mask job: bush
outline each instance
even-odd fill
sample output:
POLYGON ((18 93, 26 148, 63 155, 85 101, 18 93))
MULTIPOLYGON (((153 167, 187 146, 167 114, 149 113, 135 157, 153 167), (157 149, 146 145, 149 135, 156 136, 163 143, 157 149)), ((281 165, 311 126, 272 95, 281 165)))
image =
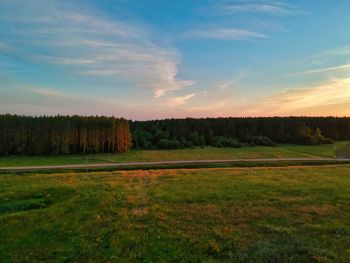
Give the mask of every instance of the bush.
POLYGON ((221 148, 224 147, 222 146, 224 145, 219 142, 215 142, 211 145, 215 147, 221 148))
POLYGON ((177 149, 182 148, 179 146, 181 146, 179 142, 177 140, 161 139, 160 139, 157 144, 157 148, 162 149, 177 149))
POLYGON ((334 140, 330 138, 323 138, 321 141, 322 144, 333 144, 334 142, 334 140))
POLYGON ((297 136, 295 139, 295 143, 297 144, 306 145, 314 146, 312 145, 317 145, 317 143, 313 136, 309 135, 305 135, 301 136, 297 136))
POLYGON ((214 143, 212 145, 215 147, 230 147, 239 148, 243 146, 241 143, 239 143, 237 139, 230 138, 230 137, 217 136, 215 137, 214 138, 214 143))
POLYGON ((272 147, 276 146, 276 143, 275 143, 269 138, 265 136, 252 136, 249 141, 250 145, 268 146, 274 146, 272 147))
POLYGON ((188 141, 182 137, 181 136, 180 143, 181 147, 184 148, 194 148, 194 145, 192 141, 188 141))
POLYGON ((322 131, 318 128, 316 128, 312 133, 312 131, 309 127, 305 126, 298 128, 297 134, 295 138, 295 143, 305 145, 309 145, 328 144, 332 144, 335 142, 330 138, 326 138, 322 135, 322 131))

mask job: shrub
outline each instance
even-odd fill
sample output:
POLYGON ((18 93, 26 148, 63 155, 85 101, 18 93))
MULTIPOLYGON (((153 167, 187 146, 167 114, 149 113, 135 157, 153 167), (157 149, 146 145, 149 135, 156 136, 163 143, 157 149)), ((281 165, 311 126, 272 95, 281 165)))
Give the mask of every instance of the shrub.
POLYGON ((269 138, 265 136, 252 136, 249 141, 250 145, 268 146, 276 146, 276 144, 269 138))
POLYGON ((214 138, 214 143, 212 145, 216 147, 231 147, 238 148, 242 147, 242 144, 237 141, 239 140, 235 139, 229 137, 217 136, 215 137, 214 138))
POLYGON ((212 145, 212 146, 220 148, 223 147, 223 146, 224 145, 219 142, 214 142, 212 145))
POLYGON ((312 146, 313 145, 317 145, 317 143, 313 136, 309 135, 300 135, 295 138, 295 143, 298 144, 304 145, 308 145, 312 146))
POLYGON ((177 140, 173 139, 174 140, 166 139, 160 139, 157 144, 157 147, 160 149, 178 149, 180 148, 180 144, 177 140))
POLYGON ((334 140, 330 138, 323 138, 321 141, 322 144, 333 144, 334 142, 334 140))
POLYGON ((192 141, 189 141, 185 139, 182 137, 181 136, 180 143, 181 147, 184 148, 194 148, 194 145, 192 141))
POLYGON ((329 138, 325 138, 322 134, 321 129, 317 128, 312 132, 310 128, 306 126, 304 126, 298 128, 297 134, 295 138, 295 143, 305 145, 309 145, 328 144, 333 144, 334 142, 333 140, 329 138))

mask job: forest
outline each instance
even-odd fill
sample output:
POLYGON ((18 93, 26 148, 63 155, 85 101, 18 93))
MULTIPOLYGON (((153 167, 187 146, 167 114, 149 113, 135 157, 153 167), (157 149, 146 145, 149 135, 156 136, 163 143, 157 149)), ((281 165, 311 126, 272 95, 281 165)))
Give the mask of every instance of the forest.
POLYGON ((272 117, 250 118, 208 118, 196 119, 192 118, 180 119, 170 119, 147 121, 130 121, 120 118, 97 116, 84 117, 80 116, 44 116, 36 117, 5 114, 0 116, 0 155, 14 155, 18 154, 29 155, 93 153, 113 153, 126 152, 132 147, 136 149, 174 149, 210 146, 219 147, 234 147, 269 146, 273 147, 280 143, 308 145, 329 144, 339 140, 350 140, 350 118, 326 117, 272 117))
POLYGON ((92 117, 70 116, 56 116, 50 117, 46 116, 36 117, 12 115, 0 115, 0 155, 14 155, 19 154, 34 155, 57 154, 94 153, 110 153, 125 152, 131 147, 132 143, 131 135, 128 121, 124 119, 119 119, 112 117, 92 117))
POLYGON ((159 149, 170 149, 209 145, 219 147, 237 147, 261 145, 264 146, 276 146, 277 143, 288 143, 306 145, 330 144, 337 140, 350 140, 350 118, 326 117, 266 117, 250 118, 206 118, 196 119, 192 118, 180 119, 171 119, 147 121, 137 121, 131 122, 133 145, 135 148, 146 149, 158 148, 159 149))

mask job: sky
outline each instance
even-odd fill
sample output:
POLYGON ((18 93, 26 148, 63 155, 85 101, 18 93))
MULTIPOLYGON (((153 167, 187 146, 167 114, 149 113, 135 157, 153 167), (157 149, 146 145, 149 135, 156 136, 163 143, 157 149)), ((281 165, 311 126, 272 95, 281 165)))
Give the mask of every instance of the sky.
POLYGON ((111 115, 136 120, 191 117, 300 116, 350 116, 350 0, 285 0, 195 0, 160 1, 148 0, 76 0, 72 1, 52 0, 0 0, 0 113, 35 115, 77 114, 82 115, 111 115))

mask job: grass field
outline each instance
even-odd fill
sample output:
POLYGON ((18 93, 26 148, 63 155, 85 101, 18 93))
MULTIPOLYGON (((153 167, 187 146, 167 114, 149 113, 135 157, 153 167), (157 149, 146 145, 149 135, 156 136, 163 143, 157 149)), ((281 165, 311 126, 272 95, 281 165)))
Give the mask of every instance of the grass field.
POLYGON ((217 169, 138 171, 83 173, 12 175, 0 175, 0 262, 70 262, 74 261, 87 262, 181 262, 350 262, 350 165, 308 167, 217 169))
POLYGON ((56 165, 70 164, 93 163, 120 162, 147 161, 185 160, 212 159, 216 159, 273 158, 306 157, 327 157, 331 158, 335 157, 337 149, 344 147, 348 142, 338 142, 332 145, 309 146, 287 145, 280 145, 277 147, 255 147, 233 148, 218 148, 210 147, 189 149, 171 150, 133 150, 123 154, 106 154, 84 155, 48 156, 10 156, 0 157, 0 166, 17 166, 40 165, 56 165))

